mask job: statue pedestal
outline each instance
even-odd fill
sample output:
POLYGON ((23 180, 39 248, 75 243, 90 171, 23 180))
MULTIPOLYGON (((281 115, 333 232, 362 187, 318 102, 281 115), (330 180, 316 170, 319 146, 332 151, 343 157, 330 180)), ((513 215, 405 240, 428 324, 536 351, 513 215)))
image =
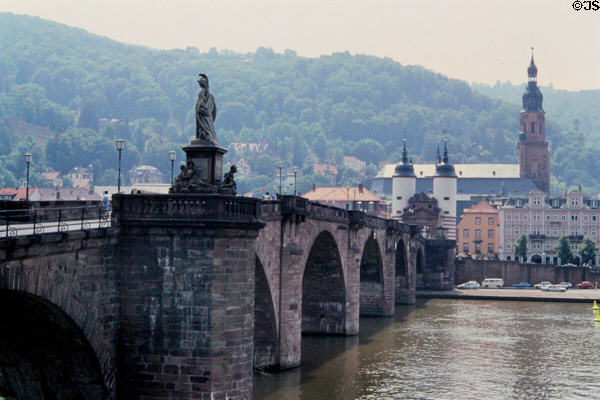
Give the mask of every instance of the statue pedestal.
POLYGON ((187 156, 185 160, 193 162, 197 176, 216 189, 217 190, 221 183, 222 179, 222 173, 223 155, 228 151, 222 148, 197 139, 191 142, 191 144, 183 148, 187 156))

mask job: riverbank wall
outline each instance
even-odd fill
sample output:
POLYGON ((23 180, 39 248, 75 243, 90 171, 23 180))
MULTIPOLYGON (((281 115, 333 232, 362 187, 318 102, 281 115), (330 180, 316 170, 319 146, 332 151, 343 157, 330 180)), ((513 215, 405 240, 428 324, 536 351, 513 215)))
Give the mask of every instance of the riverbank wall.
POLYGON ((600 282, 600 272, 596 272, 587 267, 563 267, 550 264, 524 264, 514 261, 488 260, 468 260, 457 261, 455 275, 455 284, 459 284, 470 280, 474 280, 480 282, 486 278, 502 278, 506 287, 524 281, 534 284, 544 281, 549 281, 553 283, 570 282, 574 285, 582 281, 600 282))

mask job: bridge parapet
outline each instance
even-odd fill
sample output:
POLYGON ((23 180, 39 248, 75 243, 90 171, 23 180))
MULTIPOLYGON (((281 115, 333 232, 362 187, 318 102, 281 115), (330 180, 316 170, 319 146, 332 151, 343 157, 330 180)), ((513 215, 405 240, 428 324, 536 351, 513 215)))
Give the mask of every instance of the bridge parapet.
POLYGON ((251 198, 217 195, 171 194, 167 195, 149 194, 123 195, 119 194, 114 196, 113 205, 113 218, 118 220, 121 224, 135 221, 139 222, 148 221, 156 222, 161 221, 169 221, 169 223, 181 223, 202 221, 207 222, 213 221, 226 222, 259 222, 260 211, 259 200, 251 198))

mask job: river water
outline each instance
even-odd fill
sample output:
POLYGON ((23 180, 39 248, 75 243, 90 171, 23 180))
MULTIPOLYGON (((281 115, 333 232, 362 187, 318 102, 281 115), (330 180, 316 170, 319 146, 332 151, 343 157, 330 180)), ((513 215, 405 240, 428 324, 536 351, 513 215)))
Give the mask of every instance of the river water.
POLYGON ((395 318, 360 318, 360 335, 351 337, 302 336, 302 367, 293 370, 255 375, 255 400, 339 400, 436 399, 600 399, 600 324, 594 322, 591 304, 428 299, 419 301, 413 306, 397 306, 395 318))

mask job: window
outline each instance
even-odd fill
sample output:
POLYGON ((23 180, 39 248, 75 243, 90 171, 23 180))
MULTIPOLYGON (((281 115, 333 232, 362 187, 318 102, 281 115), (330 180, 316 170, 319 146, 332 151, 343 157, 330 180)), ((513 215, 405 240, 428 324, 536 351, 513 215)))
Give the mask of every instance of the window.
POLYGON ((528 219, 528 214, 523 214, 523 221, 527 221, 528 219))
POLYGON ((475 238, 479 239, 480 237, 481 239, 481 231, 480 229, 476 229, 475 232, 475 238))
POLYGON ((592 230, 592 236, 595 237, 597 236, 597 231, 596 230, 592 230))
POLYGON ((588 214, 584 214, 583 217, 583 221, 588 221, 588 214))
POLYGON ((552 201, 553 207, 559 207, 560 204, 558 199, 555 199, 552 201))
POLYGON ((550 248, 550 242, 545 242, 544 246, 546 250, 549 250, 550 248))
POLYGON ((493 243, 488 243, 488 253, 492 253, 494 252, 494 248, 493 243))
POLYGON ((469 251, 469 243, 463 243, 463 251, 464 253, 468 253, 469 251))
POLYGON ((514 215, 514 220, 519 220, 520 214, 520 213, 515 212, 514 215))
POLYGON ((402 196, 397 196, 397 200, 402 200, 402 196))
POLYGON ((518 235, 520 233, 519 228, 518 226, 515 226, 514 231, 515 234, 518 235))
POLYGON ((488 220, 488 225, 494 225, 494 217, 489 217, 488 220))
POLYGON ((526 234, 528 233, 528 227, 526 226, 524 227, 523 228, 523 233, 526 234))
POLYGON ((475 220, 475 224, 477 225, 481 225, 481 219, 480 217, 476 217, 475 220))
POLYGON ((562 216, 561 214, 561 221, 566 221, 567 217, 567 216, 563 214, 562 216))
POLYGON ((536 242, 532 243, 532 248, 535 249, 539 249, 540 247, 540 246, 539 242, 536 242))
POLYGON ((469 236, 469 229, 464 229, 463 232, 463 236, 464 238, 468 238, 469 236))
POLYGON ((512 214, 510 213, 506 213, 506 218, 507 220, 511 220, 512 218, 512 214))
POLYGON ((512 247, 511 243, 507 243, 506 246, 507 249, 511 249, 512 247))
POLYGON ((553 219, 554 221, 558 221, 558 214, 553 214, 553 219))
POLYGON ((494 231, 495 230, 491 229, 489 230, 488 231, 488 238, 493 239, 494 237, 494 231))
POLYGON ((546 214, 545 216, 545 220, 548 221, 552 220, 551 219, 551 218, 550 214, 546 214))
POLYGON ((534 122, 531 122, 530 125, 530 131, 532 134, 535 133, 535 126, 534 122))
POLYGON ((539 197, 534 197, 533 200, 533 205, 535 206, 539 206, 541 203, 541 201, 539 197))
POLYGON ((540 215, 537 213, 535 213, 534 216, 534 220, 539 221, 540 219, 540 215))
POLYGON ((553 230, 553 236, 558 236, 558 227, 554 227, 553 230))
POLYGON ((588 235, 588 228, 586 227, 584 227, 583 231, 583 235, 586 236, 588 235))
POLYGON ((476 253, 480 253, 481 251, 481 244, 479 243, 475 243, 475 251, 476 253))
POLYGON ((578 199, 574 198, 572 198, 571 201, 571 206, 577 206, 579 203, 578 199))
POLYGON ((449 197, 445 197, 442 199, 446 200, 450 200, 450 198, 449 197))
POLYGON ((571 215, 571 219, 572 221, 576 221, 578 220, 578 216, 576 215, 571 215))
POLYGON ((566 233, 566 229, 567 228, 563 227, 561 229, 561 235, 567 234, 566 233))
POLYGON ((550 236, 550 233, 551 231, 549 227, 548 226, 545 230, 545 234, 546 236, 550 236))
POLYGON ((596 215, 592 215, 592 221, 596 221, 597 216, 596 215))

